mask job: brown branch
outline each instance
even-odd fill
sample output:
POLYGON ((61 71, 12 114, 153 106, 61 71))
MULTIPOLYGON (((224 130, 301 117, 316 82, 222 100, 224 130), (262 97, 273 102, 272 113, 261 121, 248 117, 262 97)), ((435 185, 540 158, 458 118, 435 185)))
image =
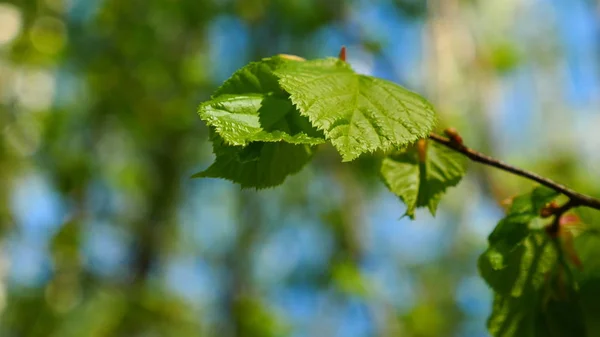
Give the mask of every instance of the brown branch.
POLYGON ((520 176, 539 183, 556 191, 570 198, 569 204, 570 208, 581 206, 586 206, 595 209, 600 210, 600 199, 595 198, 578 192, 535 173, 518 168, 486 155, 478 152, 463 145, 462 140, 451 132, 450 134, 451 138, 447 138, 432 132, 428 138, 464 155, 473 161, 497 168, 504 171, 509 172, 515 175, 520 176))

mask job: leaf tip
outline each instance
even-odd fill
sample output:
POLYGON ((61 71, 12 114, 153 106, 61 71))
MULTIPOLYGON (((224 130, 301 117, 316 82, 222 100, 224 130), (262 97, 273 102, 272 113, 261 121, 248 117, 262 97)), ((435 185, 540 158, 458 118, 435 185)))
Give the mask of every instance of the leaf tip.
POLYGON ((412 212, 406 211, 406 213, 401 216, 398 220, 402 220, 403 218, 407 217, 411 220, 415 220, 416 218, 416 217, 413 210, 412 212))

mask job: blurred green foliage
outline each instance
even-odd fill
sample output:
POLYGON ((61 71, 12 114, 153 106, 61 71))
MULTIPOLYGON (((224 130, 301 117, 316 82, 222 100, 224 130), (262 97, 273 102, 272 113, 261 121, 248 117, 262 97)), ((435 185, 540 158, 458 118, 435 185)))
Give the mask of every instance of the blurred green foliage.
MULTIPOLYGON (((277 189, 258 192, 241 191, 225 182, 190 180, 192 174, 209 166, 212 159, 208 130, 196 115, 196 109, 230 73, 247 62, 280 53, 298 54, 309 58, 335 55, 340 44, 349 44, 350 61, 360 70, 377 71, 379 76, 400 81, 430 97, 446 124, 465 125, 463 136, 482 150, 502 153, 514 134, 507 128, 497 137, 498 120, 483 111, 495 111, 499 74, 508 80, 530 62, 541 64, 528 72, 561 73, 554 68, 570 50, 557 43, 555 27, 548 27, 542 12, 534 11, 540 27, 526 31, 530 40, 519 40, 506 32, 519 17, 511 14, 512 2, 457 1, 179 0, 2 0, 0 12, 0 337, 128 336, 484 336, 488 289, 475 281, 475 261, 501 211, 484 203, 523 192, 522 180, 478 172, 450 193, 435 222, 423 212, 416 223, 397 221, 403 212, 397 200, 375 187, 379 172, 375 160, 366 157, 344 166, 331 148, 324 148, 309 167, 277 189)), ((548 155, 553 140, 566 143, 574 131, 558 118, 561 133, 546 132, 529 123, 515 133, 533 136, 506 156, 590 194, 600 191, 579 151, 548 155), (533 162, 532 149, 539 149, 539 162, 533 162)), ((542 84, 551 83, 545 73, 537 78, 546 122, 560 105, 542 84)), ((582 286, 585 307, 597 307, 598 281, 593 278, 582 286)), ((596 248, 583 235, 576 244, 584 264, 592 264, 596 248)), ((580 214, 586 224, 600 223, 597 213, 580 214)))

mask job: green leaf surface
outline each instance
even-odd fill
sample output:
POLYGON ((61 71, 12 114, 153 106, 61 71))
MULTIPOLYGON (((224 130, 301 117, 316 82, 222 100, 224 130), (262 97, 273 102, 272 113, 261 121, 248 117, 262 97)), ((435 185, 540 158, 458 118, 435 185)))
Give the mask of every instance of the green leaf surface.
POLYGON ((228 179, 245 187, 264 188, 276 186, 282 183, 288 175, 298 172, 311 158, 315 148, 310 146, 325 143, 324 134, 312 126, 307 117, 300 115, 278 83, 278 79, 273 72, 277 67, 287 63, 299 62, 277 56, 253 62, 237 71, 217 90, 210 100, 200 105, 199 115, 211 129, 213 148, 216 158, 214 163, 204 171, 197 173, 193 177, 208 177, 228 179))
POLYGON ((496 337, 545 336, 568 337, 570 331, 578 336, 585 336, 585 328, 581 314, 581 307, 578 296, 571 284, 567 284, 564 277, 560 275, 557 269, 558 264, 557 253, 549 238, 543 232, 538 232, 529 236, 507 255, 506 264, 485 267, 485 261, 490 257, 489 250, 480 260, 480 273, 495 291, 494 303, 492 313, 488 321, 488 328, 491 334, 496 337), (560 306, 571 307, 569 311, 561 310, 560 306))
POLYGON ((436 143, 428 142, 425 163, 420 163, 416 147, 412 147, 401 152, 387 157, 383 160, 380 172, 384 181, 390 190, 400 198, 407 206, 406 214, 412 218, 417 207, 428 207, 431 213, 435 215, 440 198, 448 188, 457 185, 466 172, 466 159, 460 154, 436 143))
POLYGON ((557 198, 560 195, 555 191, 539 185, 531 193, 527 193, 513 198, 512 202, 504 219, 501 220, 488 238, 490 246, 500 247, 508 249, 512 249, 528 235, 530 231, 530 227, 535 221, 540 220, 539 216, 542 208, 547 204, 557 198))
POLYGON ((538 187, 531 192, 514 198, 505 218, 500 221, 488 239, 490 246, 479 258, 478 265, 480 274, 495 293, 493 310, 488 322, 488 327, 491 334, 497 337, 554 336, 558 337, 577 336, 587 336, 579 295, 574 284, 565 276, 564 268, 559 262, 559 254, 557 247, 543 230, 532 230, 532 224, 539 220, 540 209, 559 195, 555 192, 543 187, 538 187))
POLYGON ((506 246, 492 246, 481 256, 478 263, 480 274, 492 289, 498 294, 509 296, 518 297, 522 296, 529 286, 538 289, 544 280, 544 274, 552 269, 556 263, 557 257, 556 251, 543 232, 536 232, 535 234, 531 234, 525 238, 511 249, 506 246))
POLYGON ((255 188, 259 189, 277 186, 283 183, 287 176, 299 172, 306 163, 310 161, 315 149, 305 144, 292 144, 285 142, 254 142, 245 147, 227 145, 219 136, 213 135, 213 150, 216 156, 215 162, 207 169, 194 175, 193 178, 205 177, 226 179, 239 184, 244 188, 255 188))
POLYGON ((280 78, 279 83, 290 95, 292 101, 304 116, 308 117, 314 126, 323 131, 325 135, 342 156, 343 161, 350 161, 364 153, 379 150, 385 151, 405 146, 427 136, 434 126, 436 118, 432 106, 419 95, 391 82, 369 76, 356 74, 346 63, 333 58, 301 62, 287 62, 273 72, 280 78))
POLYGON ((534 249, 540 236, 545 237, 541 231, 532 232, 529 225, 539 217, 540 210, 543 206, 557 197, 557 193, 541 186, 529 193, 515 197, 505 217, 497 225, 488 238, 490 246, 480 257, 478 262, 480 273, 486 282, 498 293, 506 295, 511 293, 517 295, 523 290, 515 286, 518 279, 523 278, 522 271, 528 269, 534 249), (533 233, 537 233, 537 241, 531 241, 533 233))
POLYGON ((527 218, 530 218, 539 216, 541 209, 547 204, 557 198, 559 194, 555 191, 544 186, 538 186, 530 193, 523 194, 513 198, 508 214, 511 216, 521 215, 527 218))
POLYGON ((301 116, 299 112, 292 104, 287 95, 278 84, 278 80, 272 71, 287 63, 299 63, 275 55, 257 62, 253 62, 237 71, 213 94, 212 99, 200 105, 198 112, 202 120, 215 129, 218 134, 230 145, 237 145, 244 146, 252 142, 260 141, 269 142, 285 141, 294 144, 305 144, 316 145, 324 142, 324 135, 311 125, 308 118, 301 116))
POLYGON ((600 230, 596 228, 592 228, 585 231, 575 239, 575 249, 578 256, 582 261, 583 269, 578 275, 582 280, 589 279, 600 278, 600 230))
MULTIPOLYGON (((577 279, 580 286, 580 297, 582 301, 583 311, 589 336, 600 336, 600 300, 600 230, 598 226, 600 223, 596 222, 588 225, 585 231, 575 238, 574 244, 576 252, 582 263, 582 269, 576 273, 577 279)), ((594 211, 584 218, 588 221, 598 220, 600 212, 594 211)), ((584 209, 579 209, 580 214, 584 209)))
POLYGON ((236 95, 224 94, 200 105, 199 110, 200 117, 210 126, 214 127, 216 132, 230 145, 244 146, 252 142, 260 141, 265 142, 274 142, 283 141, 294 144, 306 144, 315 145, 325 142, 323 136, 309 124, 307 119, 299 114, 288 99, 260 94, 250 94, 236 95))

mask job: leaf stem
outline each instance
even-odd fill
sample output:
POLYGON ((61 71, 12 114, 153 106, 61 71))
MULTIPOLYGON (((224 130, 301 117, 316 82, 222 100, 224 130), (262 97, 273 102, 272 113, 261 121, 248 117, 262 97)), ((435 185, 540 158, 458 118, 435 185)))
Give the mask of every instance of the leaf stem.
POLYGON ((587 195, 578 192, 547 178, 541 176, 537 174, 511 165, 476 151, 468 147, 461 143, 432 132, 428 138, 464 155, 473 161, 487 165, 539 183, 556 191, 570 198, 568 203, 569 209, 580 206, 584 206, 600 210, 600 199, 587 195))

